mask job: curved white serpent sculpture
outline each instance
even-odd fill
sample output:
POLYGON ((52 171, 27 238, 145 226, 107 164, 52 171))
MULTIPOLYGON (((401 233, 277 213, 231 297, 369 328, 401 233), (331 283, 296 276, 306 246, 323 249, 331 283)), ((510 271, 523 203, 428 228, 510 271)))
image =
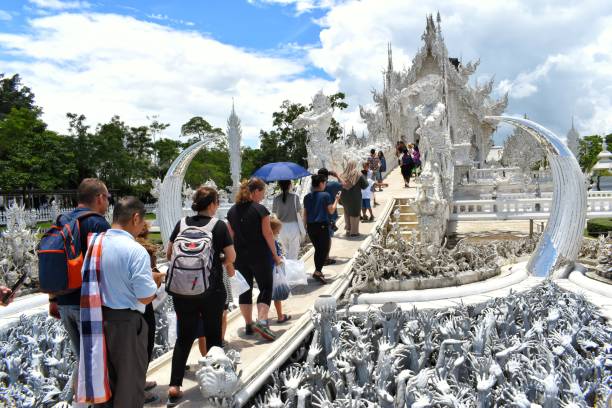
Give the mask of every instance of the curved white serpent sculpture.
POLYGON ((536 249, 528 262, 527 269, 532 275, 539 277, 547 277, 558 267, 574 262, 580 249, 586 217, 587 203, 587 191, 582 172, 576 158, 566 145, 551 131, 536 123, 527 119, 503 116, 487 116, 486 119, 494 121, 502 121, 522 129, 534 137, 543 148, 552 170, 554 186, 552 204, 549 219, 536 249))
POLYGON ((160 218, 159 222, 161 235, 164 247, 166 248, 171 233, 178 220, 183 216, 182 211, 182 188, 185 175, 188 167, 192 160, 199 151, 207 145, 207 141, 199 141, 188 147, 174 160, 165 176, 161 186, 161 190, 159 198, 159 214, 160 218))

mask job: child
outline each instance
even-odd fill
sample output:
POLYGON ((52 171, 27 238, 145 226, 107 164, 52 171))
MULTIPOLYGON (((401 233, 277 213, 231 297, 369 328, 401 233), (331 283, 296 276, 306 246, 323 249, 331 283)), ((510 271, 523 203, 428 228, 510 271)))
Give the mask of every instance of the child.
MULTIPOLYGON (((282 257, 283 253, 281 245, 279 241, 279 235, 282 228, 282 223, 279 219, 275 217, 271 217, 270 220, 271 228, 274 236, 276 249, 278 257, 282 257)), ((277 300, 273 298, 274 304, 277 314, 277 323, 279 324, 284 323, 291 319, 291 316, 283 313, 282 310, 282 300, 277 300)))
MULTIPOLYGON (((368 209, 370 214, 369 221, 374 221, 373 211, 371 205, 371 199, 373 195, 374 181, 368 177, 368 186, 361 190, 362 196, 362 221, 368 221, 367 213, 368 209)), ((367 170, 362 170, 362 174, 367 177, 367 170)))

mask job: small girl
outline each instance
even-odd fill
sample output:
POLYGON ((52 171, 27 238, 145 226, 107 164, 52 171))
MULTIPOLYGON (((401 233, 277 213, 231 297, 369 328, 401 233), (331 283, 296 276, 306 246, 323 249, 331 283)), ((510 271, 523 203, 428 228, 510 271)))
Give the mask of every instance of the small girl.
MULTIPOLYGON (((365 222, 371 221, 370 222, 374 221, 374 217, 371 202, 372 197, 375 200, 373 191, 375 183, 369 176, 367 179, 368 183, 367 187, 361 190, 362 198, 362 220, 365 222), (370 214, 369 220, 368 218, 367 213, 368 209, 370 214)), ((367 169, 362 170, 362 174, 367 177, 368 176, 367 169)))
MULTIPOLYGON (((282 228, 282 223, 279 219, 275 217, 271 217, 270 222, 275 241, 275 245, 277 253, 277 256, 282 257, 283 253, 282 247, 279 240, 279 235, 282 228)), ((272 297, 277 314, 277 323, 279 324, 284 323, 291 319, 291 316, 283 313, 282 310, 282 301, 276 299, 272 297)))

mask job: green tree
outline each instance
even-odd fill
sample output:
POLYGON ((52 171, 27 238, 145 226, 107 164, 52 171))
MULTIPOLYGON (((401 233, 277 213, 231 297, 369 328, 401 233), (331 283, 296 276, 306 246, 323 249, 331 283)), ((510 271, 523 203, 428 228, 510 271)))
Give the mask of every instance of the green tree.
POLYGON ((172 163, 179 154, 182 148, 181 142, 167 138, 163 138, 155 141, 152 146, 156 158, 155 171, 157 177, 163 179, 169 168, 172 163))
POLYGON ((281 105, 281 110, 273 113, 273 125, 276 128, 268 132, 264 131, 260 131, 260 148, 261 152, 258 156, 255 163, 259 167, 267 163, 281 161, 290 161, 307 167, 306 158, 307 154, 306 149, 307 131, 304 129, 298 129, 293 126, 293 121, 300 115, 308 110, 306 106, 288 101, 284 101, 281 105))
POLYGON ((16 74, 11 77, 5 77, 3 73, 0 73, 0 121, 9 114, 13 108, 19 109, 23 108, 34 112, 39 116, 42 110, 34 104, 34 95, 28 87, 22 85, 20 76, 16 74))
POLYGON ((597 135, 592 135, 590 136, 585 136, 579 140, 578 159, 581 168, 585 173, 589 173, 597 162, 597 155, 601 152, 602 148, 602 143, 603 141, 601 137, 597 135))
POLYGON ((74 155, 66 138, 46 129, 46 124, 40 119, 38 111, 25 108, 14 108, 0 122, 0 173, 0 185, 3 189, 10 190, 37 188, 44 189, 53 189, 64 187, 69 179, 77 172, 74 163, 74 155))
POLYGON ((225 142, 225 136, 223 130, 220 128, 214 127, 206 120, 199 116, 193 117, 181 127, 181 135, 188 137, 196 137, 200 140, 206 141, 207 146, 212 147, 222 147, 225 142))
MULTIPOLYGON (((332 143, 340 139, 343 132, 343 129, 339 123, 336 119, 332 117, 330 125, 327 132, 328 134, 328 140, 332 143)), ((332 108, 342 110, 346 109, 349 105, 344 101, 345 97, 345 93, 339 92, 330 96, 329 97, 332 108)))

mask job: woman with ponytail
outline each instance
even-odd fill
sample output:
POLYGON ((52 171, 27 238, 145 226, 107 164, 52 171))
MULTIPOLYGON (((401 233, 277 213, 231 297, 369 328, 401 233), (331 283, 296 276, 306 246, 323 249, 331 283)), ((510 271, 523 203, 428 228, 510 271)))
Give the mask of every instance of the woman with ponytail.
POLYGON ((298 259, 302 235, 303 225, 301 229, 300 226, 302 209, 299 197, 291 191, 292 184, 290 180, 284 180, 277 182, 282 192, 273 199, 272 212, 276 214, 278 220, 282 222, 282 227, 280 231, 279 240, 287 259, 298 259))
POLYGON ((273 270, 273 264, 279 265, 283 260, 277 255, 275 243, 270 221, 270 213, 260 202, 264 199, 266 185, 261 179, 254 177, 249 180, 243 181, 236 196, 235 204, 231 207, 227 214, 229 229, 235 243, 237 255, 235 265, 249 284, 250 289, 239 296, 240 309, 246 324, 245 333, 249 336, 255 332, 267 340, 272 341, 277 337, 269 328, 268 313, 272 298, 273 270), (253 322, 252 311, 252 297, 253 279, 257 282, 259 293, 257 300, 257 321, 253 322))
POLYGON ((206 345, 209 349, 214 346, 222 347, 222 319, 227 298, 223 277, 224 273, 223 265, 229 276, 234 276, 234 269, 233 264, 236 256, 232 239, 226 223, 214 217, 219 207, 219 196, 216 190, 210 187, 199 187, 194 194, 192 208, 197 214, 193 216, 186 217, 177 223, 170 237, 167 252, 168 261, 172 258, 173 244, 179 234, 188 227, 206 227, 210 222, 214 222, 212 229, 212 237, 213 259, 208 288, 201 294, 187 297, 177 296, 172 296, 177 318, 177 338, 173 352, 170 385, 168 391, 168 406, 175 406, 181 399, 184 393, 180 390, 184 376, 186 363, 194 340, 202 335, 206 336, 206 345), (198 333, 202 328, 204 333, 198 333))

